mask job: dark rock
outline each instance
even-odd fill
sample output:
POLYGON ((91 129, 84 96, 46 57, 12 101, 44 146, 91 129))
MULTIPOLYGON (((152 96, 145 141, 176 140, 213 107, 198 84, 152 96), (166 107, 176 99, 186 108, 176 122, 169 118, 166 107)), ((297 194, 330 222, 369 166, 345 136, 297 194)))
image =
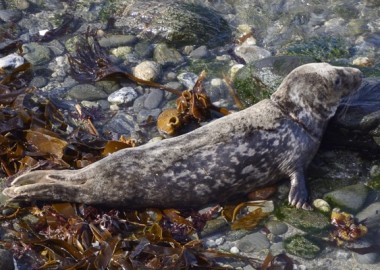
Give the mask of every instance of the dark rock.
POLYGON ((209 58, 211 55, 209 51, 206 46, 203 45, 193 50, 189 55, 191 58, 198 59, 202 59, 209 58))
POLYGON ((137 34, 139 37, 157 42, 163 41, 177 45, 191 45, 195 44, 204 45, 211 47, 222 45, 231 39, 231 31, 227 22, 218 13, 207 7, 202 5, 179 2, 180 1, 156 1, 136 1, 127 7, 121 16, 116 19, 115 26, 121 28, 125 28, 137 34))
POLYGON ((352 149, 379 157, 380 155, 380 78, 368 78, 363 80, 363 82, 360 88, 355 95, 349 97, 343 100, 340 106, 339 106, 336 114, 330 122, 326 131, 322 144, 322 146, 332 148, 352 149))
POLYGON ((1 249, 0 250, 0 269, 3 270, 11 270, 15 269, 14 266, 13 258, 12 253, 7 250, 1 249))

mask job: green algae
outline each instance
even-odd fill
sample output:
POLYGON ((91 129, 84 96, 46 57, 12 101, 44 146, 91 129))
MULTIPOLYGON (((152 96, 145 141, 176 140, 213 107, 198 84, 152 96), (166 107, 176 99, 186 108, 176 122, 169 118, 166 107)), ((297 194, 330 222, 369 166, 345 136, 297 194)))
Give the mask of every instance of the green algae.
POLYGON ((318 244, 311 240, 306 236, 302 235, 295 235, 284 240, 284 246, 287 251, 291 254, 307 259, 312 259, 314 258, 320 253, 321 249, 318 244))

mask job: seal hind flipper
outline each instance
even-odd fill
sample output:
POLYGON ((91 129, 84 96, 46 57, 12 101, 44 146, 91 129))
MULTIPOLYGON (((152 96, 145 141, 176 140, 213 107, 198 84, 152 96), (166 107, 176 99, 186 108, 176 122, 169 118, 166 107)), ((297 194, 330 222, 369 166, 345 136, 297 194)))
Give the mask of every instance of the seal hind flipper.
POLYGON ((311 210, 312 208, 307 201, 308 201, 308 193, 306 187, 304 174, 302 170, 297 170, 299 171, 296 171, 290 175, 290 191, 288 197, 289 204, 299 209, 300 208, 307 210, 311 210))

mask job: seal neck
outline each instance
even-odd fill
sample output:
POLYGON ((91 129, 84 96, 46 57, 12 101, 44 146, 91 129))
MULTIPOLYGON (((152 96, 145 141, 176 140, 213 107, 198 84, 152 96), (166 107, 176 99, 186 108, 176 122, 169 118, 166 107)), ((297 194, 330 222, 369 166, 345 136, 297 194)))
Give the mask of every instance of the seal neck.
POLYGON ((297 124, 303 129, 311 136, 314 141, 320 142, 326 124, 321 122, 316 119, 315 120, 314 124, 312 125, 309 123, 305 123, 301 120, 302 118, 291 112, 284 106, 280 105, 282 104, 272 99, 272 98, 270 99, 274 106, 278 108, 284 115, 288 117, 297 124))

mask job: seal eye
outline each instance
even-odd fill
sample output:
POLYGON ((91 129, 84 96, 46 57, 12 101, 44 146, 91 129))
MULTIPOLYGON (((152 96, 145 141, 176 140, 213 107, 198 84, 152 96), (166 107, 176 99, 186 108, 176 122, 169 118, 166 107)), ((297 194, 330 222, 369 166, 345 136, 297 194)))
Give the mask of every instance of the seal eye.
POLYGON ((340 86, 341 82, 341 80, 338 76, 338 78, 336 78, 335 83, 334 81, 335 86, 340 86))

